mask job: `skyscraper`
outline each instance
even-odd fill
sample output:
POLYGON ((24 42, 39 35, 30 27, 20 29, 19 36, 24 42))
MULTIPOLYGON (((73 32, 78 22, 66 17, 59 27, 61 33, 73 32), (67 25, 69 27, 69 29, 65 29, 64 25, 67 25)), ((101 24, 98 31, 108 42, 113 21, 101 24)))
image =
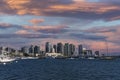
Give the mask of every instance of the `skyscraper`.
POLYGON ((58 43, 57 46, 57 53, 61 53, 62 54, 64 49, 63 48, 63 44, 62 43, 58 43))
POLYGON ((36 55, 40 54, 40 47, 38 46, 34 46, 34 56, 38 56, 36 55))
POLYGON ((69 52, 70 54, 69 49, 69 43, 65 43, 64 48, 64 54, 65 56, 69 56, 69 52))
POLYGON ((70 51, 69 55, 72 56, 75 52, 75 45, 71 44, 69 46, 69 53, 70 51))
POLYGON ((53 50, 54 48, 55 53, 57 53, 57 45, 53 45, 53 50))
POLYGON ((29 51, 29 47, 25 46, 21 48, 21 50, 23 53, 27 53, 28 55, 29 51))
POLYGON ((46 42, 45 49, 46 54, 47 53, 51 53, 52 51, 52 44, 50 42, 46 42))
POLYGON ((29 49, 29 53, 32 54, 34 54, 34 46, 32 44, 29 49))
POLYGON ((78 52, 80 56, 83 54, 83 46, 82 45, 78 45, 78 52))
POLYGON ((40 47, 39 46, 35 46, 34 49, 34 53, 38 53, 39 55, 40 51, 40 47))

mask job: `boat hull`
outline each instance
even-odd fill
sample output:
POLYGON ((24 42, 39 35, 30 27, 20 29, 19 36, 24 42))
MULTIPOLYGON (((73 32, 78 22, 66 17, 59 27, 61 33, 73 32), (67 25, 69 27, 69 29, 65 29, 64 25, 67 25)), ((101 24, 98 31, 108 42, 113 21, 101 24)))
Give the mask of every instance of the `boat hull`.
POLYGON ((16 59, 0 59, 0 62, 3 63, 11 62, 15 60, 16 59))

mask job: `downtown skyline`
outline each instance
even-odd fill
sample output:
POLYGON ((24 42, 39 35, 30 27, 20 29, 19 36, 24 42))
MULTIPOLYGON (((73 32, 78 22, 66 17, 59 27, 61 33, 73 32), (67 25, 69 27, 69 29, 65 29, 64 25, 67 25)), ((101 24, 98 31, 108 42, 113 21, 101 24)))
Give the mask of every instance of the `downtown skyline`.
POLYGON ((107 41, 110 53, 114 53, 115 54, 120 52, 120 36, 119 38, 120 30, 120 1, 118 0, 1 0, 0 3, 0 46, 8 46, 16 48, 20 48, 20 47, 33 44, 34 45, 41 45, 41 47, 45 47, 44 43, 46 42, 50 42, 53 44, 55 44, 59 42, 66 43, 71 43, 76 45, 81 44, 82 44, 88 48, 96 50, 102 50, 106 52, 106 41, 107 41))
POLYGON ((42 50, 40 44, 39 46, 35 45, 25 46, 20 48, 20 50, 16 50, 8 47, 1 47, 1 51, 2 50, 8 51, 8 53, 15 53, 15 55, 17 51, 19 56, 21 53, 25 56, 26 55, 32 56, 36 57, 35 56, 37 57, 38 55, 41 56, 46 56, 47 58, 47 55, 52 55, 50 56, 55 55, 61 55, 65 57, 65 56, 68 57, 77 57, 75 58, 82 57, 86 57, 90 56, 99 57, 101 54, 101 56, 104 55, 108 56, 107 54, 103 54, 98 51, 91 50, 86 48, 84 48, 82 44, 78 44, 76 47, 74 44, 67 43, 63 44, 60 42, 56 44, 51 44, 50 42, 46 42, 45 45, 44 51, 43 48, 42 50))

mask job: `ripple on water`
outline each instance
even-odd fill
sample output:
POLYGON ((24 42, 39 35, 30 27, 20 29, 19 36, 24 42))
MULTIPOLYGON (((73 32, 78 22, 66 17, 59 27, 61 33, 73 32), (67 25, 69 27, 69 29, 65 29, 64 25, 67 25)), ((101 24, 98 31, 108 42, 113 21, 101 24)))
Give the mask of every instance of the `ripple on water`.
POLYGON ((21 60, 17 62, 19 63, 10 63, 6 65, 4 65, 0 64, 0 80, 120 80, 120 75, 119 77, 120 71, 120 60, 110 61, 109 61, 91 60, 63 60, 49 59, 45 59, 43 60, 21 60))

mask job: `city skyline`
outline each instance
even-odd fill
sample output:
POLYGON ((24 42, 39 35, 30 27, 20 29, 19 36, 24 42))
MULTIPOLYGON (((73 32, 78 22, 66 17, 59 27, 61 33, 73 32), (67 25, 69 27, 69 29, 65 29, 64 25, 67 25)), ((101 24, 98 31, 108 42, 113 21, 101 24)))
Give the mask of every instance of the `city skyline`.
MULTIPOLYGON (((72 54, 68 56, 76 55, 76 56, 80 55, 85 56, 86 54, 90 55, 94 54, 95 55, 97 51, 98 54, 99 52, 102 57, 102 55, 111 56, 115 56, 115 55, 111 53, 110 51, 109 53, 109 49, 107 52, 107 49, 100 49, 98 50, 92 49, 86 46, 87 45, 79 44, 75 45, 75 44, 67 42, 68 43, 65 43, 59 42, 55 44, 56 43, 46 42, 45 41, 44 46, 42 45, 37 45, 39 44, 35 45, 33 44, 29 45, 25 45, 19 48, 19 49, 11 47, 12 46, 0 46, 1 49, 8 51, 8 53, 12 53, 17 52, 22 53, 20 52, 27 54, 34 54, 32 53, 45 54, 43 53, 47 54, 45 53, 49 54, 50 53, 63 54, 67 56, 69 55, 67 54, 72 54)), ((116 56, 118 56, 120 55, 118 54, 116 54, 116 56)))
MULTIPOLYGON (((64 44, 60 42, 56 44, 51 44, 50 42, 46 42, 45 44, 45 48, 43 49, 42 50, 39 44, 39 46, 37 45, 33 45, 21 47, 19 50, 13 50, 15 49, 11 50, 13 49, 8 47, 4 48, 6 47, 1 47, 1 50, 5 50, 9 52, 7 53, 14 53, 9 51, 15 51, 13 52, 17 51, 20 53, 18 54, 23 53, 25 56, 25 54, 28 55, 34 56, 33 55, 35 56, 36 54, 39 55, 43 56, 46 55, 51 55, 52 57, 53 53, 55 55, 62 55, 68 57, 76 57, 74 56, 78 57, 83 56, 84 57, 91 56, 95 56, 96 54, 96 52, 99 54, 100 52, 99 51, 93 51, 95 50, 88 49, 82 46, 84 45, 80 44, 76 46, 74 44, 68 43, 64 43, 64 44)), ((101 56, 102 54, 103 53, 100 54, 101 56)), ((106 55, 108 54, 103 54, 106 55)))
POLYGON ((26 45, 32 45, 30 44, 37 45, 41 45, 41 47, 45 47, 44 43, 46 42, 50 42, 53 44, 60 43, 58 42, 67 43, 71 43, 76 45, 81 44, 82 44, 88 48, 98 50, 103 50, 103 54, 106 49, 106 42, 107 42, 110 54, 111 53, 116 54, 120 52, 120 36, 119 38, 120 30, 120 1, 118 0, 16 0, 1 0, 0 3, 1 6, 0 11, 0 46, 11 46, 15 48, 19 48, 26 45))

